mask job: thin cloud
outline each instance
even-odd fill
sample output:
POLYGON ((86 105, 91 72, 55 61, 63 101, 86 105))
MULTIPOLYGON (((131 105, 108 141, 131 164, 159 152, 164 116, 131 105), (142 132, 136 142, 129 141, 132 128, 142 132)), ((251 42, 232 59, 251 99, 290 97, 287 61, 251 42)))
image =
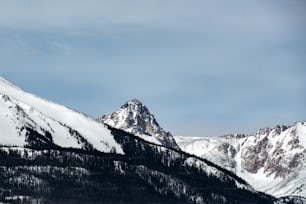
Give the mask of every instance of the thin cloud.
MULTIPOLYGON (((268 34, 275 31, 280 31, 285 28, 294 29, 298 26, 302 26, 305 21, 305 16, 299 8, 302 5, 296 4, 288 8, 286 1, 272 1, 268 3, 265 1, 247 2, 243 1, 223 1, 219 2, 211 1, 164 1, 160 0, 154 1, 142 1, 138 0, 126 1, 115 0, 113 1, 81 1, 77 0, 63 1, 56 0, 54 1, 2 1, 0 4, 0 26, 11 28, 32 30, 30 29, 45 30, 60 28, 65 30, 74 29, 86 29, 107 30, 113 27, 126 25, 135 26, 169 28, 191 29, 191 31, 202 31, 217 34, 223 34, 225 28, 229 35, 235 35, 236 33, 247 32, 250 34, 254 32, 264 31, 268 34), (275 2, 283 6, 275 6, 275 2)), ((56 32, 63 32, 59 30, 56 32)))

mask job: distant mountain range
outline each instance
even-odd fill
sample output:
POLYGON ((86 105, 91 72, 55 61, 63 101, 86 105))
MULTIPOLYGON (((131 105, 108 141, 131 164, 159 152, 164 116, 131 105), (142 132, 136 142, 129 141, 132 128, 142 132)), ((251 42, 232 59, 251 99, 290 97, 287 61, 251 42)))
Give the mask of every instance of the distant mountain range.
MULTIPOLYGON (((189 138, 175 137, 170 133, 161 128, 154 117, 145 106, 135 99, 128 102, 117 111, 112 114, 104 116, 96 120, 58 104, 46 100, 26 92, 0 77, 0 202, 8 203, 136 203, 303 203, 305 199, 292 195, 303 195, 303 180, 300 176, 301 191, 295 190, 280 198, 257 191, 241 177, 240 171, 244 170, 252 175, 261 171, 263 156, 267 148, 267 160, 274 155, 275 146, 271 147, 270 143, 265 141, 285 134, 289 131, 283 130, 275 136, 272 130, 255 141, 258 136, 247 136, 237 139, 235 135, 219 138, 226 145, 225 141, 236 140, 240 142, 228 144, 228 148, 222 148, 221 152, 226 150, 230 152, 225 166, 216 159, 212 159, 204 154, 193 155, 187 144, 189 138), (248 156, 239 162, 237 155, 246 155, 247 147, 249 148, 248 156), (253 165, 252 153, 257 152, 259 156, 253 165), (257 141, 264 141, 257 147, 257 141)), ((304 130, 304 124, 297 122, 295 135, 299 141, 288 142, 285 138, 283 144, 276 143, 279 147, 293 148, 291 155, 301 155, 287 164, 293 169, 289 171, 271 166, 264 175, 277 175, 276 178, 285 178, 293 172, 298 176, 303 169, 300 164, 306 152, 301 153, 299 148, 304 140, 300 138, 304 130)), ((216 153, 216 158, 225 155, 216 153)), ((285 149, 275 155, 284 154, 285 149)), ((283 188, 274 188, 278 191, 283 188)))
POLYGON ((233 172, 251 184, 256 190, 268 193, 277 197, 288 196, 292 195, 306 197, 306 122, 297 122, 291 126, 278 125, 274 128, 266 128, 260 129, 252 134, 231 134, 219 137, 190 137, 174 136, 170 133, 165 131, 159 126, 154 117, 142 103, 134 99, 125 104, 119 109, 113 113, 102 117, 97 120, 107 124, 113 127, 118 128, 137 135, 148 141, 169 146, 175 148, 179 148, 184 151, 206 159, 228 170, 233 172))
POLYGON ((248 135, 228 135, 221 137, 202 138, 190 137, 174 137, 182 150, 209 160, 233 172, 248 182, 257 190, 268 193, 277 197, 294 195, 306 197, 306 122, 297 122, 291 126, 277 126, 273 128, 265 128, 257 130, 255 133, 248 135))

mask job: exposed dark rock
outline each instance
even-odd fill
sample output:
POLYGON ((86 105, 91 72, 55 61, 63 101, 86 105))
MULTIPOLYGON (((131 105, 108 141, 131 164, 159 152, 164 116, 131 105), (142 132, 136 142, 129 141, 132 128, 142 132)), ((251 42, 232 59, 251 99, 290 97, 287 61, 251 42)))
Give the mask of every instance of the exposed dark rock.
POLYGON ((171 133, 164 130, 158 123, 155 118, 153 114, 151 114, 148 108, 136 99, 132 99, 123 105, 116 111, 108 115, 104 115, 96 120, 116 128, 121 129, 136 135, 145 135, 149 136, 154 137, 164 146, 171 147, 176 149, 180 149, 176 143, 171 133))

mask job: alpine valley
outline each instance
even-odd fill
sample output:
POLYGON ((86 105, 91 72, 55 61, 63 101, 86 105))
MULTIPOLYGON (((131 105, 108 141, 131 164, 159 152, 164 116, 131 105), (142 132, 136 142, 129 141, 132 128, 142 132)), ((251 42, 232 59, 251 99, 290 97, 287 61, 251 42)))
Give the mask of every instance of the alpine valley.
POLYGON ((306 126, 302 121, 289 126, 262 129, 251 135, 231 135, 205 138, 177 137, 161 128, 154 117, 142 103, 135 99, 127 102, 117 111, 96 120, 83 114, 28 93, 0 77, 0 203, 118 203, 122 204, 147 203, 242 203, 305 203, 305 166, 306 126))

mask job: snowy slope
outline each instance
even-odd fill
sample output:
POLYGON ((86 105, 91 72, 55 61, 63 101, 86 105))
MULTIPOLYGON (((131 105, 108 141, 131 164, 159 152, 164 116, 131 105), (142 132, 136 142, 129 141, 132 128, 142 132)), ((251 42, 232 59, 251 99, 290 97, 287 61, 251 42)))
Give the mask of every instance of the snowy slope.
POLYGON ((179 150, 179 148, 174 139, 173 135, 169 132, 165 131, 157 122, 153 114, 150 113, 149 109, 138 100, 136 99, 132 99, 123 105, 116 111, 110 114, 101 117, 96 120, 98 121, 107 124, 112 127, 123 130, 130 133, 142 138, 150 142, 161 145, 174 148, 179 150))
POLYGON ((175 142, 172 141, 173 137, 171 133, 165 131, 160 127, 155 118, 143 104, 135 99, 133 99, 127 102, 116 111, 111 114, 105 115, 97 120, 118 129, 120 129, 138 136, 149 142, 166 146, 175 147, 177 146, 184 151, 207 159, 233 172, 246 180, 258 190, 272 194, 279 197, 289 195, 305 196, 305 151, 305 134, 306 132, 304 123, 296 123, 293 127, 279 126, 272 128, 266 128, 258 130, 253 134, 248 136, 241 134, 229 135, 221 137, 175 137, 175 142))
POLYGON ((100 123, 96 122, 95 120, 61 105, 48 101, 26 92, 17 87, 1 77, 0 78, 0 145, 13 145, 22 146, 27 144, 26 129, 31 129, 42 135, 47 135, 51 134, 50 142, 63 147, 72 147, 81 148, 85 146, 90 146, 102 152, 108 152, 115 149, 119 153, 123 153, 121 147, 114 139, 109 130, 100 123))
POLYGON ((267 128, 261 129, 250 135, 229 135, 221 137, 175 137, 177 144, 185 151, 207 159, 235 173, 247 181, 257 190, 271 194, 277 197, 293 195, 306 197, 306 123, 302 122, 296 122, 292 127, 278 126, 274 128, 267 128))

